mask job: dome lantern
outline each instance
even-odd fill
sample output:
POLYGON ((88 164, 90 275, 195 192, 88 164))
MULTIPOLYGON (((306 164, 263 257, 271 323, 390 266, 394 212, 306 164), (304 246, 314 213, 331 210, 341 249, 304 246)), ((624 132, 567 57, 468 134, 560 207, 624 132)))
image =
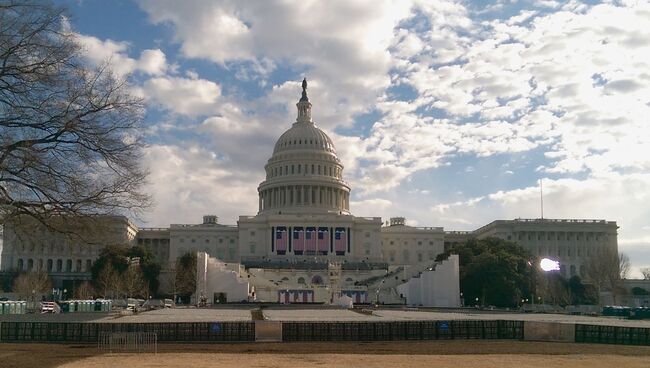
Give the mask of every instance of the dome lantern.
POLYGON ((305 77, 302 83, 302 97, 296 105, 298 109, 298 113, 297 122, 304 123, 313 123, 311 119, 311 109, 312 105, 309 101, 307 94, 307 82, 305 77))

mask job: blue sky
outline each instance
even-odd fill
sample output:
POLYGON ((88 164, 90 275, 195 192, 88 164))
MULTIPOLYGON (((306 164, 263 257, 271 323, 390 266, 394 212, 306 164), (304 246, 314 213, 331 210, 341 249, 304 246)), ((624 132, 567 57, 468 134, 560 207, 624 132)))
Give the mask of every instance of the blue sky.
POLYGON ((142 96, 147 104, 147 133, 146 164, 151 170, 150 189, 158 205, 142 218, 143 226, 163 226, 173 223, 195 223, 206 213, 217 214, 223 223, 235 223, 239 215, 256 214, 256 189, 276 139, 294 122, 301 78, 307 75, 314 119, 333 139, 346 168, 343 174, 352 187, 352 213, 363 216, 404 216, 415 226, 443 226, 449 230, 471 230, 495 219, 539 218, 539 180, 544 182, 545 218, 602 218, 619 222, 619 248, 630 256, 635 267, 650 266, 650 131, 647 118, 650 114, 650 5, 644 1, 445 1, 264 1, 61 1, 70 10, 70 29, 78 34, 90 64, 110 63, 115 74, 129 78, 133 93, 142 96))

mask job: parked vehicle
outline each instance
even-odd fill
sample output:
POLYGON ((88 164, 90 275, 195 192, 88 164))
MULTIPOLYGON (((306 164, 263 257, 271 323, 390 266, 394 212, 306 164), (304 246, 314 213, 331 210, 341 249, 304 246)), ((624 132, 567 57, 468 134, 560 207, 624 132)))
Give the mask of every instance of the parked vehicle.
POLYGON ((147 310, 161 309, 165 308, 165 304, 163 300, 161 299, 150 299, 145 301, 142 305, 142 309, 147 310))
POLYGON ((175 306, 175 304, 173 300, 171 299, 165 299, 163 300, 164 304, 164 308, 174 308, 175 306))

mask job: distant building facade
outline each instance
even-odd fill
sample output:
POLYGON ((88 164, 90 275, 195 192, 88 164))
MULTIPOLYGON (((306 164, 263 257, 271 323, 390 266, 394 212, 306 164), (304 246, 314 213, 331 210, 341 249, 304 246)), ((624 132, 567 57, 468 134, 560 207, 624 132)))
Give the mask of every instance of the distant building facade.
POLYGON ((72 221, 54 220, 54 225, 65 232, 56 232, 36 221, 25 218, 19 221, 4 225, 3 246, 0 253, 0 271, 6 274, 35 271, 45 271, 49 274, 55 288, 73 290, 76 284, 90 279, 91 268, 103 248, 110 245, 132 245, 138 232, 138 227, 124 216, 93 216, 72 221))

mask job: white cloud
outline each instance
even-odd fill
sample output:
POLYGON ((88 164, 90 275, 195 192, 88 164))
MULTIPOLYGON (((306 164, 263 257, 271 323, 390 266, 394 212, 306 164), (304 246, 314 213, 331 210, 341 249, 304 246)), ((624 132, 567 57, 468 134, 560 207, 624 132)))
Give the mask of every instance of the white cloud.
POLYGON ((145 162, 151 170, 149 189, 156 203, 156 208, 148 216, 147 226, 166 226, 170 223, 199 223, 203 214, 218 214, 221 223, 234 224, 239 215, 253 215, 257 213, 257 197, 255 186, 245 181, 211 154, 207 149, 192 144, 188 146, 154 145, 146 148, 145 162))
POLYGON ((108 39, 104 40, 92 36, 80 34, 75 35, 82 48, 85 56, 92 65, 96 66, 103 65, 107 63, 115 74, 120 77, 137 71, 149 75, 161 75, 167 72, 170 68, 167 62, 165 54, 159 49, 147 49, 142 51, 139 58, 135 59, 129 56, 130 43, 123 41, 116 41, 108 39))
POLYGON ((148 74, 155 75, 159 75, 163 74, 167 72, 168 66, 165 55, 159 48, 154 50, 146 50, 142 51, 138 64, 138 68, 144 72, 148 74))
POLYGON ((164 108, 175 113, 187 115, 198 115, 213 114, 219 112, 217 103, 221 96, 221 89, 219 85, 211 81, 200 79, 191 79, 179 77, 162 76, 148 79, 144 83, 142 87, 144 96, 153 102, 158 104, 164 108))

